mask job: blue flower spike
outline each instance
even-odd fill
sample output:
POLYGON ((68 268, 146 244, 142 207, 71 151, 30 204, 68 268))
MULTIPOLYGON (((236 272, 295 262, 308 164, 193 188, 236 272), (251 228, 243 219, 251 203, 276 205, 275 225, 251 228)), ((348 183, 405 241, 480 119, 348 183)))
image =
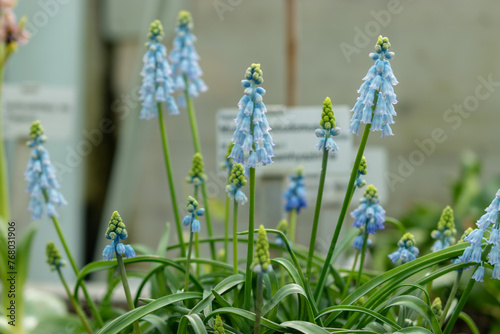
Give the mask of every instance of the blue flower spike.
MULTIPOLYGON (((365 229, 366 228, 363 227, 359 228, 359 232, 353 242, 352 247, 359 250, 362 250, 363 243, 364 239, 364 235, 365 229)), ((372 241, 369 239, 367 239, 367 249, 372 245, 372 241)))
POLYGON ((388 38, 379 36, 375 48, 376 53, 370 53, 369 56, 375 63, 369 70, 366 76, 363 78, 364 82, 358 90, 359 96, 355 105, 352 110, 353 114, 349 131, 358 135, 361 123, 371 124, 371 131, 381 131, 381 136, 384 137, 393 135, 390 125, 395 123, 393 118, 396 114, 393 104, 397 104, 396 95, 392 86, 399 84, 393 73, 389 60, 394 58, 394 53, 388 51, 391 45, 388 38), (376 102, 376 107, 372 107, 376 102))
POLYGON ((54 242, 51 241, 47 243, 46 250, 47 261, 46 261, 49 265, 51 269, 51 271, 58 270, 62 267, 65 266, 65 261, 63 260, 61 255, 59 251, 55 245, 54 242))
POLYGON ((378 193, 377 189, 373 185, 369 185, 366 189, 364 194, 360 201, 360 205, 350 214, 355 220, 352 225, 357 228, 366 228, 367 234, 375 234, 376 230, 384 229, 385 215, 385 211, 382 206, 378 204, 379 202, 378 193))
POLYGON ((437 230, 432 230, 431 237, 436 240, 431 249, 434 252, 441 250, 450 246, 455 243, 455 236, 457 232, 455 228, 453 212, 452 208, 448 205, 443 211, 437 226, 437 230))
POLYGON ((288 188, 285 192, 283 196, 286 201, 285 206, 285 211, 288 212, 292 211, 295 208, 298 214, 302 208, 307 208, 306 195, 306 191, 304 183, 304 171, 303 167, 298 167, 295 171, 293 175, 290 176, 290 183, 288 188))
MULTIPOLYGON (((172 66, 173 78, 175 90, 184 92, 186 89, 190 98, 198 97, 200 93, 206 92, 208 88, 201 77, 203 73, 198 63, 200 58, 194 46, 196 39, 195 35, 191 31, 193 25, 193 21, 191 15, 188 11, 180 11, 178 17, 178 25, 176 29, 176 36, 173 42, 173 48, 169 56, 172 66)), ((178 98, 178 105, 183 108, 187 105, 184 94, 180 94, 178 98)))
POLYGON ((235 120, 236 124, 236 130, 234 131, 232 140, 234 144, 230 156, 237 163, 245 164, 245 168, 256 168, 258 163, 265 166, 272 163, 271 159, 274 155, 273 147, 274 145, 272 138, 269 132, 271 130, 265 114, 267 110, 262 98, 266 92, 263 88, 258 86, 263 83, 263 74, 259 64, 253 64, 246 70, 245 79, 241 83, 244 89, 244 95, 240 100, 238 104, 239 111, 235 120), (245 153, 248 152, 248 157, 245 163, 245 153))
POLYGON ((247 202, 247 197, 240 189, 247 184, 247 181, 244 174, 244 169, 242 165, 238 163, 234 163, 229 179, 229 183, 226 187, 226 191, 231 199, 235 199, 237 203, 242 205, 247 202))
POLYGON ((140 114, 140 119, 151 119, 158 116, 158 104, 165 103, 170 115, 175 115, 179 113, 175 100, 171 95, 174 93, 174 85, 171 77, 172 71, 166 57, 167 53, 166 47, 160 43, 164 36, 162 24, 158 19, 151 23, 148 37, 149 41, 146 44, 147 51, 143 57, 144 65, 140 75, 143 77, 142 85, 139 91, 142 108, 140 114))
POLYGON ((320 138, 316 148, 321 151, 325 148, 331 153, 334 154, 340 150, 332 137, 338 136, 340 133, 340 128, 336 127, 335 116, 332 107, 331 99, 328 97, 324 100, 320 123, 321 128, 315 130, 316 137, 320 138))
POLYGON ((367 173, 367 162, 365 156, 363 156, 360 163, 358 170, 357 175, 355 182, 355 185, 357 188, 361 188, 366 185, 366 181, 360 176, 368 174, 367 173))
POLYGON ((470 244, 459 258, 463 262, 468 263, 473 262, 481 264, 471 278, 483 282, 485 269, 484 270, 482 258, 483 245, 490 244, 491 248, 487 257, 488 259, 488 263, 494 267, 492 275, 492 278, 500 280, 500 234, 499 230, 500 224, 498 221, 498 215, 500 208, 500 190, 498 190, 495 197, 489 206, 485 209, 486 213, 476 222, 477 228, 470 232, 464 239, 464 240, 470 244))
POLYGON ((106 246, 103 251, 103 259, 109 261, 113 259, 115 253, 124 256, 128 259, 136 256, 134 249, 129 245, 124 245, 121 241, 127 238, 128 235, 125 224, 123 223, 122 219, 117 211, 114 211, 108 225, 105 235, 106 238, 112 241, 111 245, 106 246))
POLYGON ((398 243, 398 247, 399 247, 397 251, 388 255, 391 261, 395 264, 400 260, 402 264, 408 262, 415 260, 419 253, 418 249, 415 245, 415 241, 414 236, 410 233, 405 233, 398 243))
POLYGON ((30 130, 30 136, 31 140, 26 143, 31 149, 31 154, 25 173, 25 179, 28 183, 26 190, 31 196, 28 208, 32 213, 32 219, 41 219, 43 212, 43 202, 46 202, 46 213, 50 218, 59 216, 55 208, 68 204, 63 196, 58 190, 60 186, 56 178, 55 169, 51 163, 48 151, 43 146, 47 139, 42 128, 40 121, 36 121, 32 123, 30 130))
POLYGON ((272 271, 269 249, 269 245, 268 241, 267 234, 263 225, 259 225, 258 234, 255 251, 254 260, 252 264, 251 269, 256 273, 262 273, 266 274, 272 271))
POLYGON ((183 221, 183 225, 186 226, 191 226, 191 232, 192 232, 196 233, 201 231, 201 226, 199 221, 197 218, 204 215, 205 211, 203 208, 198 208, 199 204, 192 196, 188 196, 187 210, 189 214, 184 217, 183 221))
POLYGON ((203 158, 201 154, 199 153, 195 153, 192 160, 192 166, 189 172, 189 177, 186 178, 186 182, 197 186, 202 184, 206 179, 207 177, 204 173, 204 167, 203 158))

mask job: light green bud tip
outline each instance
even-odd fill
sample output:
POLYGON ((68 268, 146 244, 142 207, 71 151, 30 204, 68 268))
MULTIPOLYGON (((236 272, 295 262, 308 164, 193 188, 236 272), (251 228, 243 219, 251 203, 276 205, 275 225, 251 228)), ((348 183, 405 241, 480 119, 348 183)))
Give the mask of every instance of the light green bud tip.
POLYGON ((360 163, 358 170, 360 174, 365 175, 367 174, 367 162, 365 156, 363 156, 360 163))
POLYGON ((196 185, 200 185, 206 179, 206 175, 204 173, 204 167, 203 158, 201 154, 199 153, 195 153, 192 160, 192 166, 189 172, 189 177, 185 180, 189 183, 192 183, 196 185))
POLYGON ((38 120, 36 121, 35 121, 31 124, 30 133, 30 137, 33 139, 44 134, 44 131, 40 121, 38 120))
POLYGON ((406 246, 407 247, 411 247, 415 245, 415 240, 413 234, 412 234, 408 232, 403 235, 403 236, 400 240, 400 242, 404 243, 406 246))
POLYGON ((247 181, 244 174, 244 168, 242 164, 238 163, 237 163, 233 165, 233 166, 230 177, 229 178, 229 183, 236 187, 241 187, 246 185, 247 181))
POLYGON ((474 228, 470 227, 466 230, 465 230, 459 241, 456 243, 459 244, 466 242, 465 241, 464 239, 474 230, 472 229, 474 228))
POLYGON ((387 51, 391 46, 388 37, 383 37, 380 35, 375 46, 375 50, 378 52, 383 51, 387 51))
POLYGON ((185 26, 187 25, 192 26, 192 17, 190 13, 190 12, 183 10, 179 12, 178 16, 178 20, 179 26, 185 26))
POLYGON ((378 199, 378 191, 376 187, 372 185, 367 186, 367 187, 363 196, 368 200, 378 199))
POLYGON ((151 23, 148 35, 148 38, 156 41, 160 41, 164 36, 163 28, 161 22, 158 20, 156 20, 151 23))
POLYGON ((440 298, 438 297, 436 298, 435 298, 431 306, 431 309, 435 316, 439 318, 440 317, 442 316, 443 311, 442 306, 442 302, 440 298))
POLYGON ((105 236, 108 239, 113 240, 117 238, 117 237, 121 240, 125 239, 129 236, 128 235, 125 224, 123 222, 118 212, 114 211, 108 225, 105 236))
POLYGON ((446 206, 443 210, 442 214, 438 223, 438 230, 442 230, 446 229, 448 230, 444 233, 449 232, 450 235, 447 235, 447 237, 452 236, 456 234, 456 231, 454 221, 453 210, 450 206, 446 206))
POLYGON ((263 83, 263 73, 260 67, 260 64, 257 64, 253 63, 246 71, 246 72, 245 76, 247 80, 253 81, 258 85, 263 83))
POLYGON ((187 207, 188 211, 191 212, 198 207, 199 204, 196 199, 195 200, 192 196, 188 196, 188 200, 187 207))
POLYGON ((295 169, 295 173, 296 177, 302 177, 304 172, 304 168, 303 166, 299 166, 295 169))
POLYGON ((46 247, 47 263, 49 264, 52 271, 58 269, 63 266, 65 265, 65 263, 62 259, 61 255, 59 251, 53 242, 48 242, 46 247))
POLYGON ((233 160, 232 158, 229 158, 230 155, 234 146, 234 144, 231 140, 228 146, 228 149, 225 156, 227 160, 228 159, 233 160))
POLYGON ((226 256, 225 257, 226 253, 225 255, 225 249, 220 249, 217 254, 217 261, 223 262, 224 261, 226 256))
POLYGON ((328 130, 335 128, 336 126, 334 114, 332 107, 331 99, 328 96, 324 101, 323 106, 320 123, 320 125, 323 129, 328 130))
POLYGON ((259 227, 256 247, 255 251, 254 260, 252 266, 252 270, 257 273, 268 273, 272 269, 270 261, 269 246, 267 234, 263 225, 260 225, 259 227))
POLYGON ((225 329, 223 327, 223 323, 221 318, 220 315, 217 315, 215 318, 215 323, 213 328, 214 330, 214 334, 223 334, 225 333, 225 329))
POLYGON ((282 232, 286 235, 288 233, 288 229, 289 227, 288 223, 286 219, 282 219, 279 223, 277 227, 277 231, 278 230, 282 232))

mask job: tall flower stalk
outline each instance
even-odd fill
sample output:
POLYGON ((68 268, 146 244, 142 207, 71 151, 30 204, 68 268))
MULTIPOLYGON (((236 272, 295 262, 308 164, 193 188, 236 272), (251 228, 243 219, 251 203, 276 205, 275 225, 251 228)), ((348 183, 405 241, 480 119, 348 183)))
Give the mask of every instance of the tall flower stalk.
POLYGON ((283 196, 286 201, 285 206, 285 211, 289 212, 290 228, 290 240, 295 244, 295 234, 296 230, 297 216, 301 209, 307 207, 306 195, 306 191, 304 183, 304 171, 303 167, 298 167, 295 171, 293 175, 290 176, 290 184, 288 188, 285 192, 283 196))
MULTIPOLYGON (((193 102, 192 98, 198 97, 200 93, 205 92, 209 89, 201 77, 203 73, 198 63, 199 57, 194 46, 196 39, 195 35, 191 31, 193 25, 193 21, 190 13, 186 11, 180 11, 178 18, 178 24, 174 41, 173 48, 169 56, 172 64, 172 68, 175 91, 180 91, 178 98, 178 102, 179 106, 187 108, 191 129, 195 153, 201 153, 201 147, 199 138, 199 134, 193 102)), ((202 182, 201 187, 205 209, 208 237, 213 238, 213 231, 211 221, 206 184, 202 182)), ((212 259, 216 259, 215 243, 211 239, 210 247, 212 259)))
MULTIPOLYGON (((32 219, 41 219, 43 214, 43 203, 45 203, 45 211, 48 217, 52 219, 55 228, 70 262, 72 269, 77 277, 80 272, 63 233, 58 218, 58 214, 56 208, 67 204, 62 194, 58 191, 59 185, 56 178, 55 169, 52 165, 48 152, 43 145, 47 139, 40 121, 36 121, 32 123, 30 130, 30 140, 27 144, 31 149, 31 155, 25 173, 25 178, 28 183, 26 191, 30 194, 30 201, 28 209, 32 212, 32 219)), ((103 324, 102 318, 89 294, 84 282, 82 282, 82 289, 87 302, 93 313, 99 325, 103 324)))
POLYGON ((344 220, 354 193, 356 180, 370 131, 381 131, 382 137, 392 135, 392 130, 389 125, 394 123, 393 117, 395 113, 393 105, 397 103, 396 96, 392 87, 398 83, 393 73, 389 60, 394 58, 394 53, 388 51, 391 46, 387 37, 379 36, 375 48, 376 53, 370 53, 369 57, 376 62, 369 70, 366 76, 363 78, 364 82, 358 91, 360 95, 352 111, 353 115, 349 129, 351 133, 359 134, 360 124, 365 123, 365 127, 351 173, 341 209, 332 239, 318 282, 314 295, 317 300, 324 287, 325 282, 328 271, 344 220))
MULTIPOLYGON (((228 260, 229 234, 230 216, 230 212, 231 200, 230 196, 226 196, 225 207, 225 217, 224 240, 224 261, 227 262, 228 260)), ((229 157, 231 151, 234 144, 231 141, 228 146, 228 150, 225 156, 224 162, 220 165, 223 170, 227 170, 228 175, 227 176, 227 181, 229 185, 232 172, 232 168, 234 160, 229 157)))
POLYGON ((334 114, 332 107, 331 99, 328 97, 324 100, 320 123, 321 128, 320 128, 315 131, 316 136, 320 138, 316 148, 323 152, 321 170, 316 202, 315 210, 312 229, 309 246, 309 250, 307 262, 306 274, 306 278, 310 279, 311 277, 312 264, 316 242, 317 232, 319 221, 323 193, 326 176, 328 157, 329 153, 335 154, 338 150, 338 147, 332 137, 339 135, 341 129, 336 126, 334 114))
POLYGON ((253 259, 255 215, 255 169, 259 163, 265 166, 272 163, 271 159, 274 155, 272 138, 269 132, 271 129, 267 120, 266 115, 267 110, 262 98, 266 92, 260 85, 263 83, 263 74, 259 64, 252 64, 247 70, 245 74, 245 79, 241 83, 244 88, 244 95, 240 100, 238 104, 239 111, 236 118, 236 129, 233 134, 233 141, 234 145, 232 150, 230 156, 237 163, 245 164, 249 177, 249 228, 247 257, 245 282, 244 305, 245 309, 249 310, 251 305, 252 277, 252 273, 250 269, 253 259), (245 153, 249 153, 245 161, 245 153))
POLYGON ((162 140, 162 145, 173 211, 177 229, 178 240, 181 246, 181 256, 185 256, 185 246, 183 241, 181 220, 178 207, 174 181, 172 175, 172 171, 167 134, 163 117, 163 106, 165 103, 171 116, 179 113, 175 100, 171 95, 174 91, 173 84, 171 77, 171 69, 166 57, 167 53, 166 47, 159 42, 164 38, 163 28, 160 21, 157 20, 151 23, 148 35, 147 50, 143 58, 144 64, 141 74, 143 81, 140 91, 140 98, 142 102, 142 108, 140 114, 140 119, 150 119, 158 117, 159 124, 162 140))
POLYGON ((202 208, 198 209, 198 202, 194 197, 189 196, 187 206, 188 215, 185 216, 183 220, 183 226, 190 226, 190 237, 188 249, 188 253, 186 261, 185 280, 184 292, 188 292, 189 284, 190 264, 192 252, 194 234, 200 232, 201 228, 200 222, 197 218, 205 214, 205 210, 202 208))
POLYGON ((254 325, 254 334, 260 334, 261 313, 263 304, 263 276, 268 273, 272 271, 271 261, 270 263, 269 245, 268 241, 267 234, 263 225, 259 226, 257 241, 254 258, 251 268, 257 275, 256 307, 255 307, 256 319, 254 325))

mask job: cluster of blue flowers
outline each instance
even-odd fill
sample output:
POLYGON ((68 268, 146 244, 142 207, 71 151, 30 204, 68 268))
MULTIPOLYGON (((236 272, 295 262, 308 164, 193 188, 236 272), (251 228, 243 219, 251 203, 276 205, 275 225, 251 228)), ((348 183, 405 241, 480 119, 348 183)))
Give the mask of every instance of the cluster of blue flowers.
MULTIPOLYGON (((190 98, 197 97, 200 93, 209 90, 205 83, 201 78, 203 74, 198 62, 200 58, 194 46, 196 38, 191 32, 192 26, 192 18, 190 13, 186 11, 180 11, 178 19, 178 25, 176 30, 177 34, 173 43, 173 48, 169 56, 172 66, 174 86, 176 91, 185 91, 187 86, 187 91, 190 98)), ((180 94, 178 98, 178 104, 182 107, 186 107, 186 102, 184 94, 180 94)))
POLYGON ((362 199, 360 201, 360 205, 350 214, 355 220, 352 225, 357 228, 366 228, 367 234, 375 234, 376 230, 384 229, 385 215, 385 211, 379 203, 378 192, 376 188, 372 185, 369 185, 366 189, 362 199))
POLYGON ((410 233, 405 233, 398 243, 398 247, 399 247, 397 251, 392 253, 388 256, 394 264, 399 260, 403 263, 409 262, 415 260, 419 253, 418 249, 415 245, 415 241, 414 236, 410 233))
POLYGON ((246 70, 246 80, 242 80, 242 86, 245 88, 244 95, 240 100, 238 104, 239 112, 235 120, 236 124, 236 129, 233 135, 234 146, 229 157, 234 159, 235 162, 245 164, 245 151, 250 152, 246 164, 246 168, 255 168, 259 162, 263 165, 272 164, 271 158, 274 157, 272 136, 268 133, 271 129, 265 115, 267 111, 266 107, 263 102, 263 97, 266 92, 262 87, 256 87, 263 83, 263 75, 259 64, 253 64, 246 70))
POLYGON ((62 194, 57 189, 60 187, 55 174, 55 169, 51 163, 48 151, 43 146, 47 139, 42 128, 40 121, 36 121, 31 124, 30 135, 31 140, 26 144, 32 149, 25 173, 25 179, 28 183, 26 191, 30 194, 31 198, 29 204, 29 210, 32 211, 32 219, 41 219, 43 212, 43 202, 46 202, 46 212, 49 217, 59 216, 55 208, 67 204, 62 194))
POLYGON ((358 90, 359 96, 355 105, 351 111, 354 112, 349 131, 355 134, 359 134, 360 123, 371 124, 371 131, 381 131, 382 137, 393 135, 390 125, 394 123, 393 116, 397 116, 393 104, 397 103, 396 96, 392 86, 397 84, 398 82, 393 73, 389 60, 394 57, 394 52, 388 52, 390 45, 388 38, 380 36, 375 47, 376 53, 370 53, 369 57, 376 62, 369 70, 366 76, 363 78, 364 82, 358 90), (372 107, 376 104, 375 108, 372 107))
POLYGON ((191 232, 200 232, 201 228, 201 227, 200 223, 198 219, 195 219, 199 216, 203 216, 205 212, 204 208, 197 209, 199 204, 193 197, 189 196, 187 206, 187 211, 190 213, 184 217, 183 221, 183 225, 186 226, 191 226, 191 232))
POLYGON ((294 209, 299 213, 302 208, 307 208, 306 195, 306 190, 304 184, 303 167, 298 167, 293 175, 290 176, 290 183, 288 188, 283 195, 284 199, 286 200, 285 207, 285 211, 288 212, 292 211, 294 209))
POLYGON ((167 52, 166 47, 159 42, 164 36, 162 24, 157 20, 151 23, 149 34, 149 41, 146 45, 148 50, 143 57, 144 65, 141 74, 143 78, 143 82, 139 92, 142 103, 142 107, 140 115, 140 119, 150 119, 158 116, 158 103, 165 103, 171 116, 179 113, 175 100, 171 95, 174 91, 173 83, 171 77, 171 69, 166 58, 167 52))
POLYGON ((236 162, 233 166, 229 179, 229 183, 226 187, 226 191, 231 199, 235 198, 234 199, 237 203, 242 205, 247 202, 247 198, 245 194, 239 189, 246 185, 247 181, 244 175, 244 169, 242 165, 236 162))
POLYGON ((463 262, 468 263, 472 262, 479 263, 480 265, 472 277, 477 281, 483 281, 485 271, 481 257, 483 248, 482 249, 483 243, 487 243, 493 245, 488 256, 488 263, 495 267, 491 277, 500 280, 500 237, 498 217, 500 208, 500 190, 498 190, 494 199, 489 206, 485 209, 486 213, 476 222, 477 227, 463 239, 471 244, 464 250, 464 254, 458 258, 463 262), (489 239, 485 239, 485 235, 489 232, 489 239))
POLYGON ((455 234, 457 233, 454 222, 453 211, 451 207, 447 206, 443 211, 440 219, 438 223, 437 230, 432 230, 431 237, 436 240, 431 249, 434 252, 441 250, 450 246, 455 242, 455 234))
POLYGON ((122 219, 117 211, 114 211, 110 220, 108 226, 105 236, 108 239, 112 240, 112 244, 105 247, 103 251, 103 259, 108 261, 113 259, 115 252, 120 255, 124 255, 128 259, 136 256, 135 252, 132 246, 123 244, 119 241, 126 239, 128 235, 125 224, 123 223, 122 219))
POLYGON ((327 97, 324 102, 323 105, 320 123, 321 128, 315 130, 316 137, 320 138, 316 148, 321 151, 325 149, 334 154, 340 150, 332 137, 340 135, 340 128, 336 127, 336 124, 334 114, 332 107, 331 99, 327 97))

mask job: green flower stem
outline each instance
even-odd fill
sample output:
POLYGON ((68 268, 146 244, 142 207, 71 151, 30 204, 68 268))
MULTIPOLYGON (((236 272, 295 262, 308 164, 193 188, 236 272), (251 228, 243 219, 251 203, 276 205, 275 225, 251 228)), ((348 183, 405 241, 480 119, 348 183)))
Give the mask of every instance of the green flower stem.
POLYGON ((190 237, 188 251, 186 262, 185 279, 185 283, 184 292, 187 292, 189 287, 189 280, 190 266, 192 250, 193 242, 193 238, 194 232, 191 231, 191 226, 189 226, 190 230, 190 237))
MULTIPOLYGON (((9 192, 8 177, 6 156, 4 150, 4 146, 2 128, 2 114, 0 109, 0 217, 4 219, 6 223, 10 219, 9 206, 9 192)), ((1 100, 2 89, 3 77, 3 65, 0 65, 0 102, 1 100)))
POLYGON ((162 139, 163 149, 166 169, 170 192, 172 205, 173 210, 177 228, 178 239, 181 246, 181 256, 185 256, 186 252, 182 233, 182 227, 179 213, 178 208, 175 187, 173 179, 170 158, 166 131, 163 118, 163 113, 162 104, 158 102, 158 108, 159 122, 162 139))
MULTIPOLYGON (((201 148, 200 144, 199 135, 194 107, 190 96, 188 92, 188 81, 186 75, 184 75, 185 87, 186 87, 184 92, 185 96, 191 129, 192 134, 195 153, 201 153, 201 148)), ((202 182, 202 192, 204 203, 205 213, 205 217, 207 224, 207 231, 209 237, 213 237, 213 231, 211 223, 209 207, 207 194, 205 182, 202 182)), ((214 242, 210 242, 211 255, 213 260, 216 260, 216 253, 215 246, 214 242)))
POLYGON ((225 211, 225 216, 224 237, 224 260, 227 264, 228 260, 228 256, 229 238, 229 229, 230 209, 230 200, 229 196, 226 196, 225 211))
POLYGON ((356 268, 359 257, 360 251, 358 250, 357 249, 356 253, 352 268, 346 281, 346 282, 343 293, 341 298, 342 300, 347 296, 352 279, 354 275, 355 269, 356 268))
MULTIPOLYGON (((196 258, 200 258, 199 245, 199 233, 196 233, 194 237, 194 241, 195 253, 196 258)), ((198 199, 198 187, 196 184, 194 187, 194 197, 197 201, 198 199)), ((198 262, 196 265, 196 272, 198 278, 200 275, 200 266, 198 262)))
POLYGON ((255 168, 249 168, 249 227, 247 257, 246 270, 245 279, 244 302, 244 307, 246 310, 250 310, 251 304, 252 278, 252 274, 251 265, 253 261, 254 246, 255 206, 255 168))
POLYGON ((261 312, 263 301, 263 274, 259 272, 257 279, 257 294, 256 299, 257 297, 256 304, 256 318, 254 326, 254 334, 260 334, 261 312))
MULTIPOLYGON (((122 255, 116 253, 116 257, 121 277, 122 283, 126 297, 128 305, 130 311, 135 309, 134 305, 134 301, 131 294, 126 273, 125 267, 123 262, 122 255)), ((140 326, 138 321, 135 321, 133 324, 136 334, 141 334, 140 326)))
POLYGON ((326 139, 325 141, 323 151, 322 164, 320 177, 315 210, 312 231, 309 246, 309 250, 307 262, 306 278, 310 280, 311 276, 312 265, 314 254, 318 226, 321 207, 323 193, 326 175, 329 151, 326 148, 326 139))
MULTIPOLYGON (((57 217, 53 215, 52 219, 53 223, 58 234, 60 240, 64 248, 72 268, 77 278, 80 272, 69 248, 61 228, 57 217)), ((83 280, 81 283, 82 290, 84 294, 86 300, 94 315, 97 322, 101 328, 104 324, 100 314, 94 302, 90 296, 83 280)), ((47 190, 43 190, 43 194, 46 202, 48 202, 49 197, 46 191, 47 190)))
POLYGON ((85 314, 76 300, 72 294, 64 277, 60 269, 61 268, 57 268, 57 271, 61 281, 64 287, 68 297, 74 308, 77 314, 86 330, 89 334, 93 334, 94 333, 91 327, 85 314))
POLYGON ((368 238, 368 234, 366 230, 366 228, 363 234, 363 242, 362 246, 360 263, 359 268, 356 284, 356 290, 361 284, 361 279, 363 270, 364 262, 366 255, 366 251, 368 238))
POLYGON ((295 236, 296 229, 297 215, 297 210, 298 209, 294 208, 290 211, 289 221, 290 219, 290 241, 294 244, 296 243, 295 236))
POLYGON ((458 271, 451 291, 447 300, 440 319, 439 318, 439 323, 441 326, 443 325, 445 320, 446 320, 446 316, 450 308, 455 296, 458 289, 463 272, 464 271, 460 271, 459 273, 458 271))
MULTIPOLYGON (((357 175, 369 134, 371 124, 366 124, 365 128, 351 173, 343 203, 334 234, 330 245, 329 250, 322 269, 315 292, 314 293, 315 300, 317 300, 320 294, 323 289, 330 264, 340 233, 345 217, 354 193, 355 188, 354 186, 357 175)), ((377 101, 378 95, 376 93, 372 110, 374 111, 377 101)))
MULTIPOLYGON (((462 310, 465 305, 468 298, 476 281, 474 279, 470 278, 468 283, 460 299, 443 332, 443 334, 450 334, 452 329, 462 310)), ((479 265, 479 264, 474 267, 475 271, 479 265)))
POLYGON ((238 219, 238 204, 234 198, 233 203, 233 234, 233 263, 234 271, 233 271, 235 275, 238 274, 238 241, 237 237, 238 219))

